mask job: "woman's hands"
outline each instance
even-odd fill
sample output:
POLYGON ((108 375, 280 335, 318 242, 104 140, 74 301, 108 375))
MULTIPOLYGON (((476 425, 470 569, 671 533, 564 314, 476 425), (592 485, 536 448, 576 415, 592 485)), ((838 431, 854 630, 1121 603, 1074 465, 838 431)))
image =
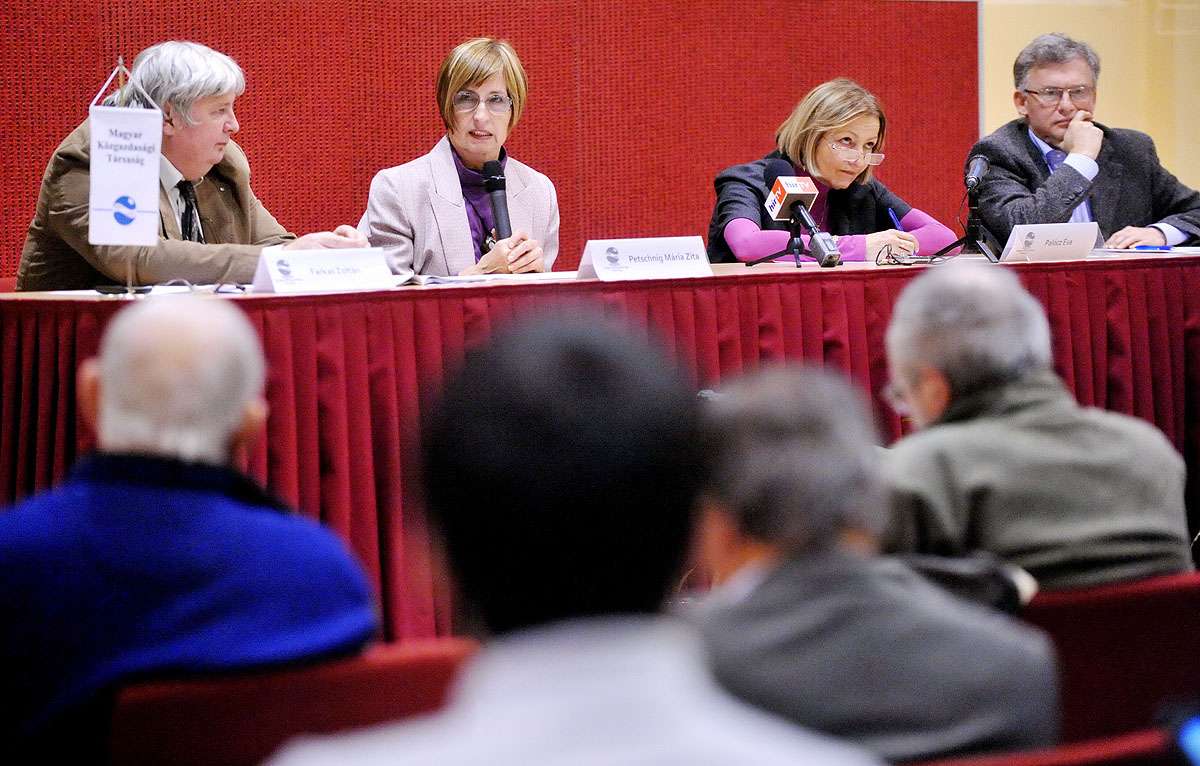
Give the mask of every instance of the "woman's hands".
POLYGON ((892 250, 892 254, 896 256, 909 256, 915 254, 919 248, 919 243, 917 239, 912 233, 890 229, 865 235, 865 243, 864 247, 865 257, 868 261, 875 259, 883 248, 890 245, 892 250))
POLYGON ((540 242, 531 238, 522 230, 518 230, 508 238, 497 241, 493 248, 480 259, 475 265, 461 271, 459 275, 472 275, 490 273, 512 273, 541 272, 545 270, 543 250, 540 242))

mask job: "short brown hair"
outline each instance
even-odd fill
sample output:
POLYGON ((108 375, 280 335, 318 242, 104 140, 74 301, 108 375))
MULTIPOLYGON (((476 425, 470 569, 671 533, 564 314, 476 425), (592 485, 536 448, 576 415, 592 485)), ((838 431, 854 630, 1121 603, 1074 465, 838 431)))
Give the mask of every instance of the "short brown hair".
POLYGON ((436 98, 443 121, 448 131, 454 128, 454 112, 452 102, 454 95, 464 88, 478 85, 496 74, 503 75, 512 104, 509 129, 515 126, 523 110, 527 94, 527 80, 525 71, 510 42, 488 38, 475 38, 461 43, 448 54, 439 67, 436 83, 436 98))
MULTIPOLYGON (((811 159, 821 138, 828 133, 839 129, 864 116, 875 116, 879 121, 879 133, 873 152, 882 152, 886 128, 884 113, 876 97, 860 85, 846 78, 838 78, 814 87, 800 102, 777 130, 776 141, 778 148, 792 160, 811 172, 811 159)), ((872 166, 868 165, 855 181, 865 184, 872 177, 872 166)))

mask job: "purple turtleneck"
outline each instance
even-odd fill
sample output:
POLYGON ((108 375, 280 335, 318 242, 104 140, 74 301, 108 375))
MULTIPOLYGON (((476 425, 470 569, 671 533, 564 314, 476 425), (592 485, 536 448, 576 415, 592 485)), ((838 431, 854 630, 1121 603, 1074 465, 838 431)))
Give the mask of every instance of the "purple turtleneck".
MULTIPOLYGON (((485 239, 495 226, 494 215, 484 185, 484 175, 480 172, 466 167, 452 146, 452 153, 460 182, 477 263, 486 252, 483 248, 485 239)), ((502 146, 499 157, 502 167, 506 167, 507 154, 502 146)))

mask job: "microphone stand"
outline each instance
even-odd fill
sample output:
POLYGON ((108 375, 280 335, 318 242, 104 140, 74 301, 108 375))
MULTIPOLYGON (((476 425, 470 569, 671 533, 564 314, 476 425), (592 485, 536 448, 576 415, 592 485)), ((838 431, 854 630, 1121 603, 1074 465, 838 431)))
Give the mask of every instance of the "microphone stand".
POLYGON ((990 262, 999 262, 1000 249, 992 236, 981 223, 978 211, 978 185, 968 188, 967 192, 968 204, 968 216, 964 236, 937 252, 932 257, 946 256, 955 248, 962 246, 959 255, 984 255, 990 262))
POLYGON ((744 263, 748 268, 766 262, 771 261, 784 255, 793 255, 796 267, 800 268, 802 264, 801 255, 810 254, 806 249, 801 238, 803 227, 798 216, 793 215, 790 222, 790 238, 787 246, 784 250, 744 263))

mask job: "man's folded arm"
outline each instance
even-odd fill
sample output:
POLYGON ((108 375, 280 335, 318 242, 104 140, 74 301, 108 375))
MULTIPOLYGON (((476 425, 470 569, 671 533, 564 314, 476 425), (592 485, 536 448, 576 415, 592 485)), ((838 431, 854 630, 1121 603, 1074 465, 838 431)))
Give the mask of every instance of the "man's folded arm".
POLYGON ((1003 240, 1015 225, 1039 223, 1056 223, 1069 221, 1075 208, 1087 198, 1093 182, 1069 165, 1062 166, 1037 188, 1031 189, 1023 176, 1006 166, 1011 160, 998 152, 984 152, 992 165, 985 181, 980 184, 979 207, 985 226, 1003 240))

